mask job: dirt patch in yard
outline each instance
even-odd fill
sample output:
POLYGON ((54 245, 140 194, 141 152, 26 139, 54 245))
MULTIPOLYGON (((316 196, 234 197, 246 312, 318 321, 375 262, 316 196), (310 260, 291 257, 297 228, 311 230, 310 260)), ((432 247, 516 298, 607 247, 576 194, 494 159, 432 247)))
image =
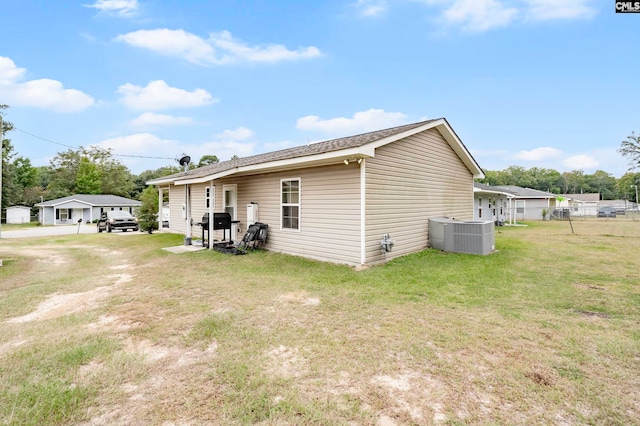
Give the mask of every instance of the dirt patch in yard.
POLYGON ((40 303, 37 309, 29 314, 18 317, 10 318, 5 322, 12 323, 21 323, 33 321, 39 321, 58 317, 97 308, 103 299, 110 295, 114 288, 132 280, 132 276, 128 274, 117 274, 108 276, 107 278, 116 280, 112 285, 97 287, 92 290, 78 293, 60 294, 55 294, 51 296, 46 300, 40 303))

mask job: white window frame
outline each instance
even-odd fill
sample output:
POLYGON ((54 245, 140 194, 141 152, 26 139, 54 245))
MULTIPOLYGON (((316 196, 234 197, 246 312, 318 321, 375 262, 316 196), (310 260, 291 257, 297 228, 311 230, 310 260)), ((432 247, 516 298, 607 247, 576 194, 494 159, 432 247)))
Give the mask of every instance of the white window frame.
POLYGON ((280 180, 279 188, 280 196, 280 229, 284 231, 291 232, 300 232, 302 226, 301 215, 301 208, 302 186, 300 177, 293 178, 285 178, 280 180), (283 203, 283 182, 292 182, 297 180, 298 184, 298 203, 283 203), (283 207, 298 207, 298 228, 284 228, 283 207))

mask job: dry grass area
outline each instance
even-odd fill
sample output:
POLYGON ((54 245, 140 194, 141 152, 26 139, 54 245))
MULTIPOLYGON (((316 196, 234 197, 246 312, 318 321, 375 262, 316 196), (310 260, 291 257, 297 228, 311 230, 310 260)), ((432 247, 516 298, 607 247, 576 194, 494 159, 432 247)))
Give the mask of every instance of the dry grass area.
POLYGON ((101 234, 0 241, 0 302, 0 420, 1 424, 158 425, 301 425, 556 424, 637 424, 640 412, 640 220, 595 220, 575 222, 573 235, 568 222, 538 222, 526 227, 497 228, 497 252, 487 257, 444 253, 429 250, 362 271, 268 252, 234 256, 207 251, 172 255, 160 248, 182 243, 181 235, 101 234))

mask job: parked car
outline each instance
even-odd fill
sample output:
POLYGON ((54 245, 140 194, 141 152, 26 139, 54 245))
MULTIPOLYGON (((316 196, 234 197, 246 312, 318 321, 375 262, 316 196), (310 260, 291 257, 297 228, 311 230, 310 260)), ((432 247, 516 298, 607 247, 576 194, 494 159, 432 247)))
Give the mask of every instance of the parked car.
POLYGON ((98 232, 112 232, 112 230, 120 229, 124 232, 130 229, 137 232, 139 228, 137 219, 128 212, 119 210, 103 212, 97 223, 97 228, 98 232))
POLYGON ((610 217, 615 218, 617 215, 616 209, 614 207, 610 206, 606 206, 598 209, 597 217, 610 217))

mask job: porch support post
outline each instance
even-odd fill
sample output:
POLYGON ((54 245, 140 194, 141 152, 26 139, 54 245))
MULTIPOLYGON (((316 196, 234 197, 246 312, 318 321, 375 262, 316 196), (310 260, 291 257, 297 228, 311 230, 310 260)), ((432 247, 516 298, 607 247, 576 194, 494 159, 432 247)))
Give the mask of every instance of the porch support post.
POLYGON ((210 182, 209 197, 209 211, 208 234, 208 249, 213 250, 214 215, 215 205, 215 198, 216 196, 215 191, 215 187, 213 181, 210 182))
POLYGON ((163 191, 162 187, 158 186, 158 214, 157 218, 158 222, 158 229, 160 232, 163 228, 162 229, 163 213, 162 209, 163 207, 163 191))

